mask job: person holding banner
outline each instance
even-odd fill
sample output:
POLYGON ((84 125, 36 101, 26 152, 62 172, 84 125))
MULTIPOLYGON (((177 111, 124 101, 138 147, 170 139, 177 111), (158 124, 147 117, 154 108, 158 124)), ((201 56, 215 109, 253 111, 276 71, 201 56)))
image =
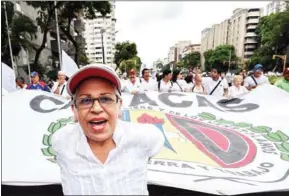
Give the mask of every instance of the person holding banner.
POLYGON ((63 71, 59 71, 58 74, 58 80, 55 82, 54 83, 52 88, 52 92, 55 94, 61 95, 62 96, 68 99, 72 99, 71 98, 68 94, 66 90, 66 76, 64 72, 63 71))
POLYGON ((27 87, 27 84, 26 86, 25 81, 23 77, 17 77, 15 81, 17 86, 16 88, 19 90, 24 89, 28 88, 27 87))
POLYGON ((204 85, 206 92, 206 94, 211 95, 218 96, 222 96, 227 97, 228 95, 228 87, 229 87, 227 82, 225 78, 221 78, 221 72, 218 70, 213 68, 210 73, 210 76, 212 76, 205 79, 207 80, 204 80, 204 85))
POLYGON ((141 91, 141 87, 140 83, 137 79, 136 75, 136 71, 133 69, 128 72, 129 77, 129 81, 127 82, 125 87, 124 90, 125 92, 129 92, 131 94, 135 94, 140 92, 141 91))
POLYGON ((150 91, 155 91, 156 81, 152 78, 150 77, 150 73, 149 69, 145 68, 142 71, 142 78, 139 79, 140 84, 141 86, 141 90, 145 92, 150 91))
POLYGON ((67 92, 72 98, 72 109, 77 123, 66 126, 55 133, 52 138, 52 145, 56 155, 57 162, 60 167, 64 195, 148 195, 147 184, 147 164, 148 160, 159 152, 164 144, 164 138, 163 134, 156 126, 149 124, 140 124, 122 121, 118 119, 121 114, 122 104, 121 91, 121 82, 114 70, 110 67, 101 65, 89 65, 82 68, 71 76, 67 84, 67 92))
POLYGON ((172 80, 171 82, 172 75, 172 71, 169 69, 165 69, 162 74, 162 78, 161 80, 157 82, 157 88, 158 92, 172 92, 173 84, 172 80))
POLYGON ((285 90, 285 91, 289 92, 289 67, 287 67, 283 72, 283 78, 279 80, 276 81, 274 85, 280 88, 281 89, 285 90))
POLYGON ((246 77, 246 79, 244 81, 244 85, 249 91, 256 88, 257 86, 265 84, 270 84, 270 83, 267 77, 263 75, 263 66, 260 64, 258 64, 254 66, 253 73, 251 76, 246 77))
POLYGON ((233 80, 233 84, 230 88, 229 86, 229 97, 232 98, 236 98, 241 96, 248 92, 247 87, 246 89, 243 85, 242 87, 243 80, 243 76, 241 75, 236 75, 233 80))
POLYGON ((32 83, 26 88, 29 90, 40 90, 50 92, 50 90, 48 86, 45 82, 41 81, 40 80, 38 72, 35 72, 35 71, 31 73, 31 81, 32 83))

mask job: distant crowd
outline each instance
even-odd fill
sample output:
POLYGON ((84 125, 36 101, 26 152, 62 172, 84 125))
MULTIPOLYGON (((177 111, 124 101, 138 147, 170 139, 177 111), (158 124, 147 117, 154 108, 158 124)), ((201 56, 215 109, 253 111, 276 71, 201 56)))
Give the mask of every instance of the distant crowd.
MULTIPOLYGON (((123 84, 122 87, 122 91, 133 94, 138 93, 142 93, 147 91, 170 92, 190 92, 215 96, 222 96, 228 98, 234 98, 239 97, 263 84, 270 84, 269 80, 263 73, 263 66, 257 63, 249 76, 245 70, 244 70, 233 76, 230 74, 222 75, 219 69, 213 69, 206 75, 199 71, 191 71, 185 76, 182 71, 177 69, 173 71, 169 69, 163 71, 160 75, 156 74, 155 78, 151 77, 150 70, 148 69, 143 69, 141 73, 141 77, 137 77, 137 73, 135 69, 128 72, 128 80, 122 79, 123 84)), ((275 83, 276 86, 288 92, 289 92, 289 67, 284 72, 282 78, 275 83)))
MULTIPOLYGON (((181 70, 177 69, 172 71, 169 69, 165 70, 160 74, 152 75, 150 69, 143 69, 141 72, 141 77, 137 77, 137 73, 136 70, 128 70, 128 79, 122 78, 122 92, 126 92, 131 94, 142 93, 150 91, 167 92, 191 92, 204 95, 221 96, 228 98, 235 98, 240 97, 252 90, 264 84, 270 84, 270 83, 267 77, 263 72, 263 66, 257 63, 249 76, 245 70, 243 70, 235 75, 228 74, 224 75, 217 69, 212 69, 207 75, 197 70, 188 72, 185 76, 181 70)), ((40 90, 50 92, 66 98, 67 99, 71 99, 66 90, 67 76, 63 71, 59 71, 57 81, 51 81, 47 83, 40 80, 40 75, 36 72, 32 72, 30 76, 31 78, 31 84, 26 84, 24 79, 21 77, 16 78, 17 89, 40 90)), ((283 77, 277 81, 274 85, 288 92, 289 92, 289 68, 286 68, 283 73, 283 77)))

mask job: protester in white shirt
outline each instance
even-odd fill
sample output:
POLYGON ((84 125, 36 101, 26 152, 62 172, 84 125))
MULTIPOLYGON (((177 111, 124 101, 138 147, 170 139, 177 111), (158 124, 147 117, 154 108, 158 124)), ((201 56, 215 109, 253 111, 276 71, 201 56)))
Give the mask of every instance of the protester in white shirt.
POLYGON ((216 96, 223 96, 227 97, 228 95, 228 84, 225 78, 221 78, 221 72, 216 69, 212 69, 210 73, 210 76, 212 76, 205 79, 207 80, 204 80, 204 85, 206 92, 206 94, 216 96))
POLYGON ((58 80, 55 82, 54 83, 51 92, 52 90, 52 93, 65 97, 67 99, 71 99, 70 95, 67 92, 66 87, 67 83, 65 79, 66 79, 66 75, 63 71, 59 71, 58 74, 58 80))
POLYGON ((267 77, 263 75, 263 66, 260 64, 256 64, 253 70, 253 74, 250 76, 246 77, 245 81, 244 82, 244 86, 249 90, 255 89, 257 87, 264 84, 270 84, 270 83, 267 77))
POLYGON ((196 74, 194 80, 194 84, 191 90, 193 92, 199 94, 206 94, 204 85, 202 85, 202 74, 196 74))
POLYGON ((25 81, 23 77, 17 77, 15 81, 16 82, 16 86, 17 90, 26 89, 27 87, 27 83, 26 85, 25 81))
POLYGON ((145 68, 142 71, 142 78, 139 79, 140 84, 141 88, 142 93, 143 92, 152 91, 156 91, 156 81, 150 77, 150 73, 149 69, 145 68))
POLYGON ((236 98, 241 96, 248 92, 247 87, 246 89, 243 85, 242 87, 243 77, 244 76, 238 75, 236 75, 233 80, 233 84, 230 88, 229 86, 229 97, 232 98, 236 98))
POLYGON ((171 81, 173 82, 172 92, 182 92, 187 91, 187 84, 185 80, 183 80, 183 75, 181 71, 177 69, 173 71, 172 77, 171 81))
POLYGON ((186 83, 186 88, 188 91, 189 93, 194 85, 194 80, 193 82, 194 78, 192 74, 191 75, 187 75, 185 78, 185 80, 187 84, 186 83))
POLYGON ((56 153, 57 162, 60 167, 62 186, 64 195, 148 195, 147 184, 147 164, 148 160, 159 152, 164 144, 164 138, 163 134, 157 127, 153 125, 124 122, 119 119, 122 110, 121 85, 120 80, 113 69, 111 67, 102 65, 89 65, 82 68, 71 76, 67 84, 67 90, 69 94, 73 99, 72 109, 77 123, 69 125, 54 133, 52 139, 52 146, 56 153))
POLYGON ((139 80, 137 79, 136 72, 133 68, 132 70, 130 70, 128 74, 129 76, 129 80, 128 80, 124 89, 124 92, 129 92, 131 94, 141 93, 141 85, 139 80))
POLYGON ((173 84, 172 80, 171 82, 172 74, 172 73, 170 69, 166 69, 163 71, 162 78, 157 84, 157 88, 158 92, 172 92, 173 84))

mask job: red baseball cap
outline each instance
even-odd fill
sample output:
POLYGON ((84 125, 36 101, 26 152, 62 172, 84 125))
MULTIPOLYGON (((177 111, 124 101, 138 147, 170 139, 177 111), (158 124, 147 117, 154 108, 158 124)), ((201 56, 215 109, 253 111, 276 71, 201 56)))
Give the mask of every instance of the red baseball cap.
POLYGON ((130 70, 129 71, 129 75, 135 75, 136 74, 136 70, 132 69, 130 70))
POLYGON ((73 96, 75 93, 76 89, 81 82, 88 78, 93 77, 98 77, 103 78, 107 80, 112 83, 116 87, 119 92, 121 92, 121 83, 119 78, 114 69, 109 66, 105 65, 88 65, 86 66, 85 66, 80 69, 70 77, 67 83, 67 91, 70 96, 73 96))

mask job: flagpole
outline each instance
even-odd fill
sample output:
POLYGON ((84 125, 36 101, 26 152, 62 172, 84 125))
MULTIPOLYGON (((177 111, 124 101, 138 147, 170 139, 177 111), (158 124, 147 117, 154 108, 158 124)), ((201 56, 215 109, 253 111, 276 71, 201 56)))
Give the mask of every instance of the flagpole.
MULTIPOLYGON (((59 60, 60 70, 64 69, 63 68, 62 63, 62 56, 60 36, 59 31, 58 16, 57 8, 55 8, 55 18, 56 26, 57 40, 58 46, 59 60)), ((57 3, 55 0, 54 3, 55 7, 57 4, 57 3)))
POLYGON ((5 19, 7 31, 8 41, 10 53, 11 62, 12 66, 13 71, 14 69, 15 76, 17 76, 17 68, 16 68, 14 63, 13 56, 12 47, 10 38, 9 27, 7 15, 6 6, 6 2, 3 2, 4 6, 5 15, 5 19))

